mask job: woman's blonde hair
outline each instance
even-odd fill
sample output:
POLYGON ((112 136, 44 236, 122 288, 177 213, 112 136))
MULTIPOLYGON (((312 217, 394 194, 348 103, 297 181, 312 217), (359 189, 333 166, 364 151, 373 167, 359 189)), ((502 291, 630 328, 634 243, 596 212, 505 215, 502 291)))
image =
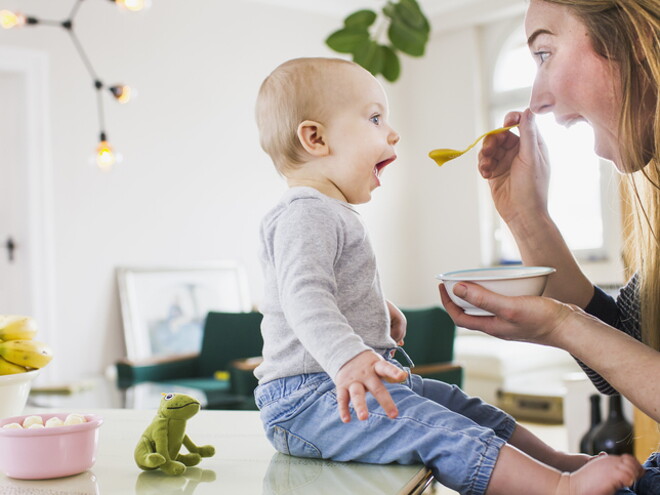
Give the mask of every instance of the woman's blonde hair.
POLYGON ((279 174, 284 174, 287 169, 305 162, 308 157, 297 136, 297 130, 300 123, 306 120, 322 122, 332 105, 329 101, 331 91, 339 89, 331 87, 330 70, 335 70, 339 66, 360 66, 344 59, 318 57, 292 59, 280 65, 263 81, 258 94, 256 106, 256 120, 260 135, 260 143, 265 152, 270 156, 279 174))
POLYGON ((624 201, 635 202, 636 207, 627 208, 632 214, 626 218, 624 257, 630 271, 639 273, 642 334, 645 342, 660 351, 660 108, 660 2, 656 0, 542 0, 569 8, 587 27, 595 51, 612 62, 620 75, 622 94, 622 109, 619 121, 621 168, 629 172, 623 185, 624 201))

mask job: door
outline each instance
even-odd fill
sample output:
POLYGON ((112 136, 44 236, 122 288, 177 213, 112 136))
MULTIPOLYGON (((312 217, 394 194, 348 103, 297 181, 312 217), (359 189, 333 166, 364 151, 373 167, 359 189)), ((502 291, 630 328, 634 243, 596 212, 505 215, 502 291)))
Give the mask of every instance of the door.
POLYGON ((39 339, 48 342, 55 339, 53 289, 53 252, 51 210, 51 166, 48 136, 47 87, 47 56, 42 52, 14 47, 0 47, 0 288, 0 314, 23 314, 33 316, 37 321, 39 328, 39 339))
POLYGON ((21 109, 25 107, 25 77, 18 72, 0 72, 0 95, 2 95, 2 112, 0 112, 0 258, 0 314, 30 314, 33 310, 30 300, 28 278, 28 258, 25 254, 27 241, 26 226, 28 225, 27 188, 25 145, 25 115, 21 109))

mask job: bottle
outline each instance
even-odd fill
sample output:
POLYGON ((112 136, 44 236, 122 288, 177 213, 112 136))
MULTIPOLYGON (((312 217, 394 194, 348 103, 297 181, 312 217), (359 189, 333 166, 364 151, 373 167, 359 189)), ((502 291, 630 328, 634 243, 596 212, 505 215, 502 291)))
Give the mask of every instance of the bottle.
POLYGON ((593 437, 593 450, 595 454, 602 452, 619 455, 626 453, 633 454, 633 430, 632 426, 625 418, 622 411, 621 395, 613 395, 609 397, 609 410, 607 419, 595 430, 593 437))
POLYGON ((591 409, 591 418, 590 427, 581 439, 579 448, 581 453, 592 455, 599 453, 594 451, 593 446, 593 437, 602 420, 601 415, 601 400, 600 395, 596 394, 590 395, 591 409))

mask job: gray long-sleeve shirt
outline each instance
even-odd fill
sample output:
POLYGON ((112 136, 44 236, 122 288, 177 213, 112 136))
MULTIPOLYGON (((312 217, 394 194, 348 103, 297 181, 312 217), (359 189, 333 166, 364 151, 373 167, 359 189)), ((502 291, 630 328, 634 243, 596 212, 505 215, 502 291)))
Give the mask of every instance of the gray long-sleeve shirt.
POLYGON ((365 228, 356 210, 349 204, 328 197, 310 187, 296 187, 288 190, 277 205, 264 218, 261 225, 261 262, 265 280, 264 295, 260 310, 264 315, 261 328, 264 341, 263 361, 254 372, 260 383, 287 376, 325 371, 333 378, 345 363, 363 351, 373 349, 379 352, 397 345, 390 336, 389 314, 382 291, 374 254, 365 228))

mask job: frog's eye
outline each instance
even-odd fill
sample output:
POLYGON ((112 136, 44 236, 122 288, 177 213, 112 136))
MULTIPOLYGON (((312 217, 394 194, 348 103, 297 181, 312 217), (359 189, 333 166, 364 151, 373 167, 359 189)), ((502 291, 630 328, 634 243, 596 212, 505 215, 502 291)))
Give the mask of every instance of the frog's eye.
POLYGON ((163 394, 164 398, 164 400, 168 401, 174 398, 175 394, 171 393, 167 393, 169 394, 163 394))

